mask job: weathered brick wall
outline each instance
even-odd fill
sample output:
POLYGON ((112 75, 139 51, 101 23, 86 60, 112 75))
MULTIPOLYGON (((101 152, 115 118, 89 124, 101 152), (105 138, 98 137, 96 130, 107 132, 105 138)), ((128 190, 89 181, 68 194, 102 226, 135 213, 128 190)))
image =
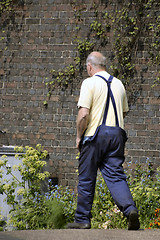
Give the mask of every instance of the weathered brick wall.
POLYGON ((125 120, 126 124, 125 125, 129 137, 128 141, 126 145, 126 154, 128 161, 138 162, 145 163, 147 159, 152 161, 156 166, 159 166, 160 154, 160 144, 159 140, 160 126, 160 101, 159 97, 160 91, 159 87, 153 89, 151 86, 152 79, 149 79, 149 81, 146 80, 144 84, 142 84, 142 88, 141 93, 137 100, 136 104, 135 104, 130 107, 130 111, 125 120))
MULTIPOLYGON (((25 0, 23 6, 16 7, 16 15, 9 24, 2 26, 4 39, 0 40, 0 73, 0 129, 6 131, 10 145, 27 145, 34 146, 39 143, 43 145, 49 152, 50 156, 49 164, 52 177, 58 177, 60 183, 64 185, 76 186, 77 177, 76 170, 78 163, 76 159, 77 150, 75 149, 77 102, 82 79, 77 79, 72 88, 65 91, 55 90, 48 104, 48 108, 44 107, 43 102, 46 97, 47 91, 45 83, 51 77, 50 70, 55 69, 60 70, 72 62, 75 55, 75 46, 73 42, 73 35, 75 27, 74 10, 69 1, 65 0, 25 0)), ((129 137, 126 148, 126 155, 128 161, 132 160, 141 162, 145 162, 148 156, 155 164, 159 165, 159 105, 160 101, 159 86, 155 88, 151 88, 154 80, 154 74, 158 69, 149 67, 144 74, 144 80, 140 94, 137 97, 137 101, 130 106, 130 111, 125 120, 127 133, 129 137)), ((84 2, 88 7, 88 11, 84 11, 82 17, 85 19, 82 33, 85 36, 87 26, 93 17, 93 11, 90 7, 92 2, 90 0, 80 1, 81 6, 84 2)), ((144 52, 139 51, 139 67, 140 71, 145 70, 146 66, 144 52)), ((110 57, 110 45, 107 45, 105 49, 106 56, 110 57)))

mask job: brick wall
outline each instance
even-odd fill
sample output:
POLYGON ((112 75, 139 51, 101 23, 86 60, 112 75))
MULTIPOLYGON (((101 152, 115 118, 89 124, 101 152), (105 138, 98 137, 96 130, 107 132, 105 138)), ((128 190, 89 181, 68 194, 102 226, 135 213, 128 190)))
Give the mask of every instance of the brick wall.
MULTIPOLYGON (((25 0, 23 6, 18 6, 15 10, 16 14, 8 24, 3 24, 1 32, 3 38, 0 43, 0 129, 5 130, 10 145, 27 145, 34 146, 39 143, 43 145, 49 152, 50 156, 49 164, 52 177, 58 177, 60 183, 64 185, 69 185, 74 187, 76 185, 77 175, 75 171, 78 165, 76 158, 77 149, 75 149, 77 102, 82 79, 76 79, 72 89, 68 89, 64 91, 56 89, 53 93, 46 109, 43 104, 47 94, 45 83, 51 77, 50 70, 55 69, 60 70, 72 62, 75 55, 75 46, 72 38, 76 27, 74 16, 75 12, 73 7, 68 0, 25 0)), ((137 95, 137 101, 130 106, 130 111, 125 120, 125 124, 129 139, 126 148, 126 156, 128 161, 132 160, 144 163, 148 157, 155 165, 159 165, 159 105, 160 101, 159 86, 155 88, 151 87, 155 79, 155 75, 157 68, 153 68, 146 66, 145 57, 144 58, 145 51, 139 51, 138 61, 139 75, 143 70, 143 82, 141 86, 141 90, 137 95)), ((86 29, 93 16, 93 11, 91 8, 91 1, 87 0, 83 1, 79 1, 82 7, 84 3, 88 10, 82 13, 84 23, 82 35, 86 33, 86 29)), ((108 44, 105 49, 106 56, 110 57, 110 45, 108 44)), ((4 139, 4 135, 1 134, 0 137, 4 139)))
POLYGON ((145 163, 147 159, 151 160, 156 166, 159 166, 160 149, 159 138, 160 128, 159 124, 160 114, 160 100, 158 96, 160 91, 159 87, 155 88, 156 89, 151 88, 151 79, 148 84, 146 83, 142 84, 142 88, 141 93, 137 100, 136 104, 132 105, 130 108, 130 112, 126 118, 126 122, 125 126, 128 133, 129 138, 126 147, 126 156, 129 161, 145 163))

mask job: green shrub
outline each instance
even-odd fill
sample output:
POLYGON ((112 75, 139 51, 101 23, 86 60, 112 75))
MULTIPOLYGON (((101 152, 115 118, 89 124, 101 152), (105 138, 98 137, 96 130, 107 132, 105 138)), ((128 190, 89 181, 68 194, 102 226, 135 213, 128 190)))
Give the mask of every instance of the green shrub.
MULTIPOLYGON (((130 169, 130 165, 129 168, 126 172, 128 184, 132 194, 135 202, 139 211, 139 216, 141 224, 141 228, 160 228, 160 218, 158 215, 160 212, 159 208, 160 204, 160 169, 157 169, 157 172, 155 174, 151 164, 147 159, 146 164, 140 164, 136 163, 134 169, 130 169)), ((92 210, 92 228, 105 228, 109 229, 120 228, 127 228, 127 220, 119 210, 115 204, 101 174, 98 174, 96 185, 95 194, 92 210)), ((60 186, 57 186, 51 191, 49 196, 53 199, 55 198, 62 203, 63 207, 63 212, 66 219, 66 223, 74 221, 74 215, 76 207, 76 195, 71 191, 67 188, 64 188, 60 186)))
POLYGON ((43 227, 40 220, 45 213, 45 202, 42 194, 41 193, 41 184, 44 179, 49 176, 49 172, 46 171, 42 172, 42 168, 47 164, 45 160, 48 154, 48 152, 42 149, 41 145, 37 145, 35 149, 31 147, 27 146, 25 148, 21 147, 16 147, 15 151, 19 153, 14 156, 18 159, 21 160, 20 163, 10 168, 7 167, 7 156, 2 156, 2 160, 0 160, 0 169, 1 167, 5 168, 7 175, 10 175, 10 179, 6 180, 3 176, 3 171, 1 171, 0 180, 0 192, 6 194, 6 203, 12 207, 12 209, 10 212, 10 223, 17 229, 34 229, 43 227), (18 180, 13 173, 12 169, 19 171, 22 180, 18 180), (15 190, 18 187, 17 194, 15 190))
MULTIPOLYGON (((3 171, 0 172, 0 193, 6 194, 6 201, 12 208, 10 215, 10 222, 15 228, 20 230, 27 229, 41 229, 64 228, 67 223, 74 221, 74 217, 77 201, 77 195, 67 187, 55 186, 51 188, 51 184, 49 182, 49 191, 42 194, 41 189, 42 180, 43 180, 50 176, 48 172, 42 172, 42 168, 47 163, 43 160, 47 157, 48 153, 42 149, 41 145, 37 145, 36 149, 28 147, 20 147, 15 150, 22 153, 15 156, 23 162, 13 167, 21 173, 22 181, 20 181, 13 175, 12 170, 7 168, 7 159, 5 155, 0 162, 0 167, 6 168, 8 174, 12 175, 10 181, 5 180, 3 177, 3 171), (17 193, 21 200, 18 200, 16 196, 15 189, 18 185, 20 188, 17 193), (29 182, 29 187, 26 187, 26 182, 29 182)), ((128 184, 137 207, 139 211, 139 216, 141 224, 141 228, 160 228, 160 197, 160 169, 159 167, 155 173, 150 162, 147 160, 146 164, 135 164, 135 168, 131 169, 129 165, 126 172, 128 184)), ((127 220, 119 210, 115 204, 107 187, 101 175, 98 174, 96 185, 95 194, 92 210, 92 228, 127 228, 127 220)))
POLYGON ((97 178, 96 188, 95 191, 95 195, 92 210, 92 217, 93 215, 92 222, 92 228, 106 228, 104 229, 113 228, 121 228, 126 227, 126 220, 123 215, 119 210, 115 204, 102 176, 99 174, 97 178))
POLYGON ((154 219, 155 211, 160 205, 160 172, 159 168, 154 175, 154 171, 152 167, 152 163, 147 160, 146 164, 144 165, 136 164, 135 172, 134 175, 130 176, 129 179, 130 189, 134 200, 139 211, 139 216, 142 228, 148 228, 152 219, 154 219))
MULTIPOLYGON (((1 215, 1 211, 0 212, 0 231, 3 231, 4 226, 6 225, 6 221, 3 220, 3 216, 1 215)), ((1 210, 1 207, 0 209, 1 210)))
POLYGON ((10 180, 4 179, 3 174, 3 169, 0 173, 0 193, 6 194, 6 202, 13 208, 10 212, 10 220, 9 224, 13 226, 14 228, 19 230, 30 229, 39 229, 60 228, 64 228, 66 223, 73 220, 75 208, 76 201, 75 196, 68 188, 64 188, 56 186, 47 193, 42 193, 41 188, 42 181, 49 177, 49 172, 45 171, 42 171, 42 169, 46 164, 45 160, 48 154, 48 152, 42 149, 42 145, 37 145, 35 149, 28 146, 24 147, 16 147, 15 150, 18 154, 14 156, 20 160, 21 160, 19 164, 12 167, 14 169, 7 168, 7 156, 3 156, 0 162, 0 168, 2 167, 6 169, 8 175, 10 175, 10 180), (21 181, 16 178, 13 173, 13 169, 20 172, 22 180, 21 181), (15 189, 19 187, 17 194, 15 189), (25 184, 28 183, 29 187, 25 184))
MULTIPOLYGON (((160 224, 158 224, 158 219, 160 223, 160 220, 157 216, 156 224, 152 224, 152 221, 155 220, 155 213, 160 205, 160 169, 158 168, 155 175, 151 163, 147 160, 146 164, 136 164, 135 168, 130 170, 130 171, 126 172, 128 183, 134 200, 139 211, 139 215, 141 226, 141 228, 160 228, 160 224), (130 175, 129 172, 133 172, 130 175)), ((92 228, 127 228, 127 223, 126 219, 123 215, 118 209, 115 205, 108 189, 104 181, 100 175, 97 177, 97 182, 94 201, 92 211, 93 218, 92 219, 92 228)))
POLYGON ((45 195, 51 200, 52 200, 56 199, 63 207, 63 212, 66 223, 71 222, 74 220, 74 216, 77 202, 77 195, 73 192, 75 191, 70 190, 68 187, 64 187, 56 185, 48 194, 45 195))

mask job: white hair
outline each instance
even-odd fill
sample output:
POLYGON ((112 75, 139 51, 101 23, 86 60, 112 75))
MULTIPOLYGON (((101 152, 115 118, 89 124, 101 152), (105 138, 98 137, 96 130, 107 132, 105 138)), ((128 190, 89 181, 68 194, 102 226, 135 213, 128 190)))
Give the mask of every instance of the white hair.
POLYGON ((101 67, 106 68, 106 58, 101 54, 98 55, 97 53, 97 55, 92 53, 88 55, 86 62, 86 64, 90 63, 92 65, 96 68, 97 67, 101 67))

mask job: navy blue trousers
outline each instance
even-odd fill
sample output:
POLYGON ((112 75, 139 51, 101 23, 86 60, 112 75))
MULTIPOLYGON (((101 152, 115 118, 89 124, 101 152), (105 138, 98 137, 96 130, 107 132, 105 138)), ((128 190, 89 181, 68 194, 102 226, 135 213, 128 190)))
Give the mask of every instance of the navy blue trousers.
POLYGON ((91 218, 91 212, 95 189, 97 173, 98 168, 99 168, 110 192, 116 204, 127 218, 131 210, 138 211, 136 207, 129 189, 128 185, 126 181, 126 176, 123 169, 122 165, 125 159, 124 155, 124 151, 125 143, 127 139, 125 131, 119 127, 106 127, 105 125, 101 125, 97 131, 96 136, 92 137, 81 146, 79 161, 79 175, 78 194, 77 207, 75 215, 75 222, 84 223, 89 223, 91 218))

